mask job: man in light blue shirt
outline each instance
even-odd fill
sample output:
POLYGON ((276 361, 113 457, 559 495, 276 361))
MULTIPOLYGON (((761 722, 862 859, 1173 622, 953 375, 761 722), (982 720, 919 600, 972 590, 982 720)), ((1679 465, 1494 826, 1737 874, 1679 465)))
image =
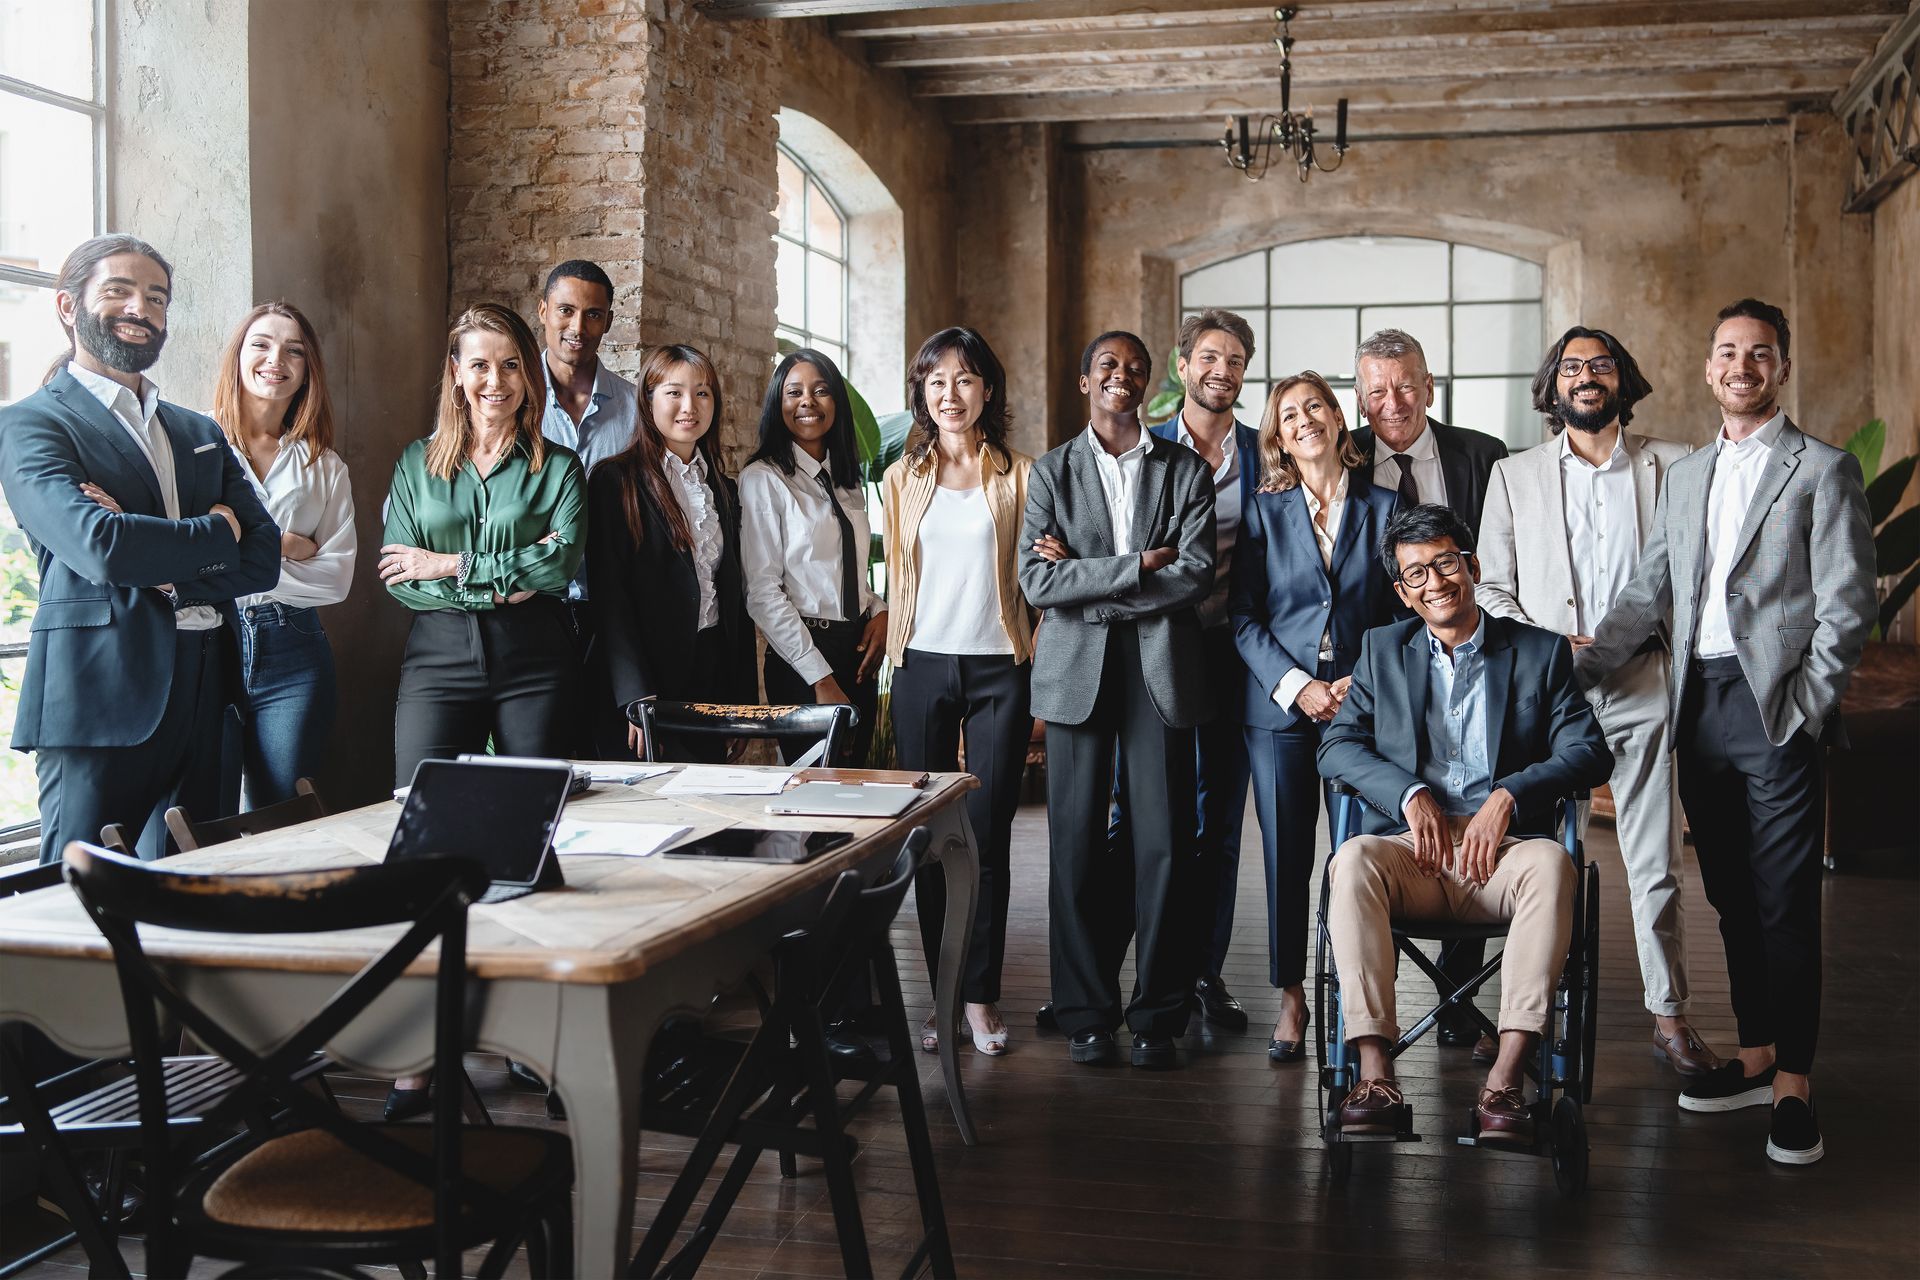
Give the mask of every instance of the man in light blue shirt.
POLYGON ((635 386, 603 365, 598 353, 611 321, 613 290, 611 280, 596 263, 572 259, 555 266, 548 275, 538 311, 544 342, 548 392, 541 432, 546 439, 576 451, 589 474, 598 463, 629 446, 637 423, 637 392, 635 386))

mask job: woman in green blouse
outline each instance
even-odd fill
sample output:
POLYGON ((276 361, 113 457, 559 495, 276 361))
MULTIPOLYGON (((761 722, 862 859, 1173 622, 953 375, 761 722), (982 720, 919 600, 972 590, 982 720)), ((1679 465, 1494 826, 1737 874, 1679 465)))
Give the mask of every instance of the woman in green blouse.
POLYGON ((565 754, 568 727, 562 724, 578 666, 565 602, 568 584, 582 563, 586 525, 584 470, 572 450, 544 441, 539 426, 547 392, 541 351, 523 318, 505 306, 486 302, 466 310, 450 332, 437 420, 432 435, 409 446, 395 467, 378 569, 389 591, 415 613, 400 676, 395 725, 396 785, 407 785, 419 761, 485 750, 490 735, 499 754, 550 756, 565 754))

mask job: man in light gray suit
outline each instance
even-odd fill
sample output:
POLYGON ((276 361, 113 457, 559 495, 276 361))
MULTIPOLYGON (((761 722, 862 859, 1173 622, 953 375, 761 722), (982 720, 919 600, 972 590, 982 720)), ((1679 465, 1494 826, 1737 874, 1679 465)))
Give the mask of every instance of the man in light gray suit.
POLYGON ((1194 729, 1211 711, 1197 606, 1214 587, 1214 494, 1211 470, 1193 449, 1149 433, 1139 421, 1152 364, 1144 343, 1131 333, 1111 332, 1096 338, 1082 357, 1080 388, 1089 398, 1089 427, 1036 462, 1029 476, 1019 576, 1027 600, 1046 612, 1036 636, 1031 686, 1031 712, 1047 724, 1051 967, 1054 1014, 1075 1062, 1106 1065, 1118 1057, 1113 1032, 1122 1020, 1118 976, 1130 940, 1135 942, 1137 978, 1126 1013, 1135 1067, 1177 1066, 1174 1039, 1185 1032, 1198 963, 1196 818, 1194 729), (1109 849, 1107 821, 1118 747, 1129 762, 1123 782, 1132 838, 1109 849))
POLYGON ((1583 683, 1592 687, 1620 668, 1671 614, 1674 662, 1669 721, 1678 755, 1680 793, 1693 833, 1707 896, 1719 915, 1740 1044, 1736 1058, 1690 1083, 1679 1097, 1684 1109, 1713 1113, 1772 1103, 1768 1157, 1781 1164, 1811 1164, 1825 1153, 1809 1091, 1819 1018, 1823 743, 1874 620, 1874 555, 1859 463, 1849 454, 1802 434, 1777 405, 1790 373, 1790 331, 1782 311, 1756 299, 1742 299, 1719 313, 1704 373, 1724 420, 1715 444, 1675 463, 1664 490, 1651 539, 1632 580, 1575 661, 1583 683))
MULTIPOLYGON (((1688 446, 1627 432, 1636 405, 1653 391, 1629 352, 1610 332, 1575 326, 1550 348, 1532 383, 1534 407, 1548 420, 1556 439, 1495 463, 1488 484, 1479 549, 1482 576, 1479 597, 1485 610, 1567 635, 1576 651, 1590 643, 1592 631, 1628 582, 1653 527, 1659 489, 1670 467, 1689 452, 1688 446)), ((1630 895, 1645 1007, 1655 1016, 1655 1046, 1682 1075, 1699 1075, 1720 1065, 1686 1022, 1689 999, 1682 912, 1680 834, 1668 724, 1669 656, 1663 625, 1605 681, 1587 692, 1615 759, 1611 785, 1622 862, 1630 895)))

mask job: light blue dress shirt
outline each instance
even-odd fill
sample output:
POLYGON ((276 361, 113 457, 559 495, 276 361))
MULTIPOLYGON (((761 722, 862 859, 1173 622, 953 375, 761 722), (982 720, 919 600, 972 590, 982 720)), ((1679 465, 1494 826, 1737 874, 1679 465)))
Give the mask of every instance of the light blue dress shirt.
POLYGON ((1484 645, 1486 614, 1481 610, 1474 634, 1449 654, 1430 630, 1427 634, 1430 650, 1425 731, 1426 749, 1418 772, 1422 781, 1409 788, 1402 798, 1402 811, 1420 788, 1430 789, 1448 816, 1472 816, 1484 803, 1492 790, 1486 716, 1484 645))
MULTIPOLYGON (((637 423, 637 387, 618 375, 601 362, 598 367, 590 406, 578 425, 556 399, 549 370, 546 405, 541 427, 544 439, 574 450, 588 474, 602 460, 624 451, 631 442, 637 423)), ((568 599, 583 600, 588 597, 585 563, 569 587, 568 599)))

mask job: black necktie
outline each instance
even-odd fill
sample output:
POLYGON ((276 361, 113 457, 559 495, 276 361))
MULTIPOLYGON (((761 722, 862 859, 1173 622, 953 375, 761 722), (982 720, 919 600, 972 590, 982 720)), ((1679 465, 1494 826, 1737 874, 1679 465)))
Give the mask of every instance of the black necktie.
POLYGON ((1418 505, 1420 501, 1418 487, 1414 477, 1413 460, 1406 454, 1394 454, 1392 460, 1399 465, 1400 473, 1397 488, 1399 503, 1402 509, 1418 505))
POLYGON ((838 499, 830 474, 824 469, 817 473, 817 477, 826 493, 840 531, 841 561, 840 601, 844 621, 857 621, 860 615, 859 566, 861 548, 856 547, 854 530, 838 499))

